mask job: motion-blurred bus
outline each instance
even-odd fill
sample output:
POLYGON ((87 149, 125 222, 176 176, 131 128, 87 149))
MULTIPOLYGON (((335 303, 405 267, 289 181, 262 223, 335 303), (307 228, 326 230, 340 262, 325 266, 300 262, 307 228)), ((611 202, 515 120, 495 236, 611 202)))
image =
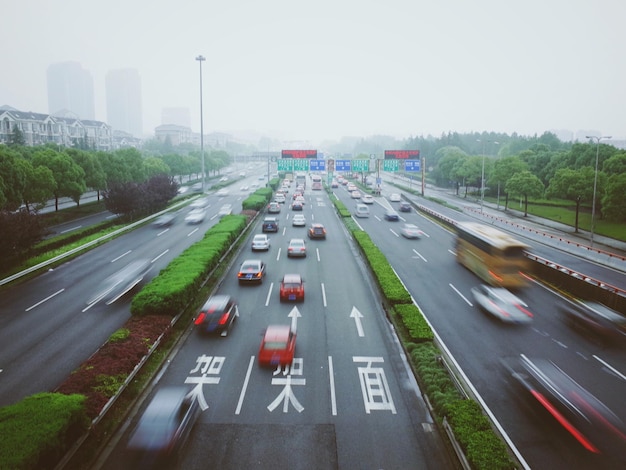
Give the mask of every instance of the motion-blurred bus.
POLYGON ((311 186, 312 190, 322 190, 322 177, 319 175, 312 175, 311 177, 312 181, 312 185, 311 186))
POLYGON ((457 224, 456 253, 457 261, 490 285, 511 288, 525 287, 529 279, 523 274, 529 272, 530 260, 524 255, 530 247, 506 233, 487 225, 471 222, 462 222, 457 224))

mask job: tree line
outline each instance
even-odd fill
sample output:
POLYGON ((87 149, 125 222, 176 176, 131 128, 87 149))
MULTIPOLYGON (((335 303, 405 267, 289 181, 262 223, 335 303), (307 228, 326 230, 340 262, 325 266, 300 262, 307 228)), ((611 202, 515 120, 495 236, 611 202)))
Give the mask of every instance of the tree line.
MULTIPOLYGON (((32 147, 14 144, 8 146, 0 145, 0 253, 12 258, 21 256, 45 236, 45 226, 37 212, 50 200, 54 200, 57 212, 60 198, 69 197, 79 206, 82 194, 88 191, 97 191, 99 200, 102 195, 108 210, 114 213, 132 217, 162 209, 177 194, 178 184, 184 176, 199 178, 202 166, 200 152, 190 152, 185 154, 147 155, 134 148, 122 149, 108 152, 62 147, 50 144, 32 147)), ((206 174, 217 172, 231 163, 232 159, 227 152, 212 150, 204 153, 206 174)))

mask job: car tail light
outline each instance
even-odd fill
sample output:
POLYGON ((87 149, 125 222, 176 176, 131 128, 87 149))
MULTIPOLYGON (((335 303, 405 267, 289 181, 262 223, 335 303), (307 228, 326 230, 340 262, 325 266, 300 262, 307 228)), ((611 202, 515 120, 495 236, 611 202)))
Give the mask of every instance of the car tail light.
POLYGON ((204 312, 201 312, 196 319, 194 323, 196 325, 201 325, 204 320, 205 316, 206 316, 204 312))
POLYGON ((220 324, 218 325, 223 325, 227 322, 229 317, 229 313, 224 313, 221 317, 218 323, 220 324))
POLYGON ((529 311, 520 305, 515 305, 518 310, 519 310, 525 314, 529 317, 533 318, 533 314, 529 311))

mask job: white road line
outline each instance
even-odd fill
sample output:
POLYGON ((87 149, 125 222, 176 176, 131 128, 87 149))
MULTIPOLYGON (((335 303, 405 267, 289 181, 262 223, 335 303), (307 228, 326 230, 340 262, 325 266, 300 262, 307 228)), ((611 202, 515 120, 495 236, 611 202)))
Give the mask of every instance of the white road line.
POLYGON ((67 233, 71 231, 75 230, 82 227, 82 225, 78 225, 80 226, 73 227, 60 232, 62 234, 67 233))
POLYGON ((456 256, 456 252, 452 250, 448 249, 447 251, 453 255, 454 256, 456 256))
POLYGON ((465 301, 469 306, 473 307, 473 304, 450 283, 449 286, 465 301))
POLYGON ((421 254, 414 249, 412 251, 425 262, 428 262, 421 254))
POLYGON ((611 366, 606 362, 595 355, 591 356, 593 357, 607 368, 613 373, 623 380, 626 381, 626 376, 611 366))
POLYGON ((24 311, 28 311, 27 312, 40 305, 50 299, 63 292, 65 290, 63 289, 60 290, 54 293, 42 300, 38 302, 30 307, 29 307, 24 311))
POLYGON ((238 403, 235 414, 240 414, 240 413, 245 395, 249 381, 250 376, 252 367, 256 356, 251 356, 248 368, 240 395, 238 403))
POLYGON ((317 257, 317 261, 320 262, 321 259, 320 256, 319 248, 316 248, 317 257))
POLYGON ((170 249, 166 249, 165 251, 160 254, 155 258, 150 262, 153 263, 163 256, 170 251, 168 250, 170 249))
POLYGON ((276 258, 277 262, 280 258, 282 248, 279 248, 278 251, 276 258))
POLYGON ((272 293, 273 287, 273 285, 275 284, 271 283, 269 289, 266 300, 265 306, 267 307, 269 305, 271 293, 272 293))
POLYGON ((115 258, 110 262, 112 263, 118 260, 131 253, 132 251, 133 250, 128 250, 128 251, 124 253, 116 258, 115 258))
POLYGON ((394 230, 390 228, 389 230, 397 237, 399 238, 399 236, 394 230))
POLYGON ((324 307, 327 307, 327 303, 326 299, 325 288, 324 283, 321 283, 321 288, 322 292, 323 302, 324 307))
POLYGON ((169 231, 169 228, 167 228, 157 234, 157 238, 158 237, 165 233, 169 231))
POLYGON ((197 231, 200 229, 198 228, 193 228, 195 229, 191 231, 187 236, 188 237, 192 235, 197 231))
POLYGON ((334 375, 334 370, 333 365, 332 356, 328 356, 329 370, 330 394, 331 392, 331 405, 332 415, 335 416, 337 415, 337 410, 335 390, 334 375))

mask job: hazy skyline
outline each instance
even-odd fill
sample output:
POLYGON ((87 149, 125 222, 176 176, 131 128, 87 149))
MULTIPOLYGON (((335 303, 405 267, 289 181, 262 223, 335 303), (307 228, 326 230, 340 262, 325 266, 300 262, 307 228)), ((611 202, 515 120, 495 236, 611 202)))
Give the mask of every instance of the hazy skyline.
POLYGON ((308 2, 280 0, 215 2, 147 0, 97 2, 68 0, 55 4, 42 0, 27 0, 4 5, 0 57, 4 69, 0 83, 0 103, 25 111, 48 112, 46 70, 50 64, 75 60, 94 76, 95 118, 106 122, 105 74, 112 69, 137 68, 142 82, 143 128, 149 136, 160 123, 163 108, 189 107, 192 130, 199 132, 199 64, 194 57, 203 55, 204 130, 235 133, 249 131, 290 139, 316 141, 344 136, 392 135, 399 138, 448 132, 490 131, 534 135, 550 130, 586 131, 626 139, 626 27, 626 2, 619 0, 531 0, 526 2, 445 0, 441 1, 400 0, 374 1, 341 0, 308 2))

